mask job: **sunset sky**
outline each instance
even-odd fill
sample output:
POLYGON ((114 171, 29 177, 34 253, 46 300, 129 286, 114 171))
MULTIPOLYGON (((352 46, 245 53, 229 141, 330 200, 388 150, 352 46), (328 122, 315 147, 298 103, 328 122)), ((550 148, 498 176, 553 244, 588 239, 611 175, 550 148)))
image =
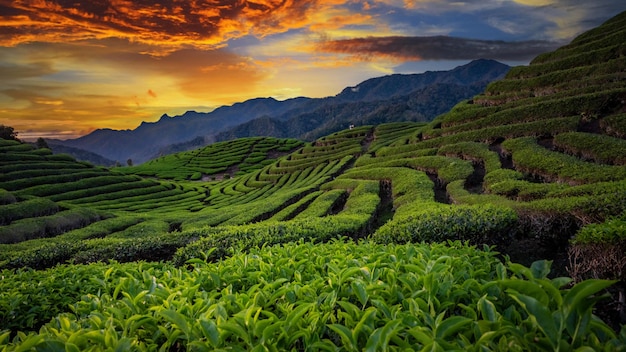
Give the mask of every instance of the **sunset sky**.
POLYGON ((626 1, 608 0, 375 0, 363 1, 341 0, 103 0, 96 1, 70 0, 0 0, 0 123, 14 127, 22 138, 51 137, 74 138, 100 128, 133 129, 143 121, 157 121, 162 114, 177 115, 189 110, 204 111, 256 97, 273 97, 280 100, 297 96, 320 97, 335 95, 344 87, 354 85, 368 78, 394 73, 418 73, 430 70, 447 70, 477 58, 492 58, 511 65, 526 64, 539 53, 555 49, 583 31, 596 26, 626 9, 626 1))

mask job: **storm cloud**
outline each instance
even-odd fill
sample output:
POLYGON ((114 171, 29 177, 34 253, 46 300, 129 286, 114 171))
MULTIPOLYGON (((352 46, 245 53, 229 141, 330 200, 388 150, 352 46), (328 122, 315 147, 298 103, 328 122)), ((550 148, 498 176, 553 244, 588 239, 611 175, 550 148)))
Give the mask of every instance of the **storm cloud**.
POLYGON ((318 50, 325 52, 339 53, 352 55, 358 59, 367 60, 382 57, 394 58, 400 60, 469 60, 483 58, 499 60, 528 60, 541 53, 553 50, 563 44, 553 42, 536 40, 513 42, 490 40, 480 40, 445 36, 415 37, 391 36, 393 37, 373 37, 326 41, 319 43, 318 50))

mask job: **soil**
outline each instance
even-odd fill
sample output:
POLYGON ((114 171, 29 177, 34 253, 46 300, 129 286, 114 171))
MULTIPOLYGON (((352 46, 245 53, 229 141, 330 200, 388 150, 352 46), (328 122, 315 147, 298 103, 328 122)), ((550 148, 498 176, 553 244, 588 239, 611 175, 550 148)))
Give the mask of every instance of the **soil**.
POLYGON ((499 157, 501 165, 502 168, 507 169, 515 170, 515 168, 511 157, 507 155, 505 155, 503 151, 500 143, 496 143, 489 146, 489 150, 490 150, 497 153, 499 157))
POLYGON ((475 194, 483 194, 483 187, 484 177, 486 173, 485 168, 483 163, 479 162, 477 163, 473 163, 474 171, 466 180, 464 187, 468 192, 475 194))
POLYGON ((434 192, 434 197, 436 202, 446 204, 451 204, 451 201, 449 196, 445 187, 438 178, 436 174, 431 173, 427 173, 427 175, 433 183, 435 185, 433 186, 434 192))

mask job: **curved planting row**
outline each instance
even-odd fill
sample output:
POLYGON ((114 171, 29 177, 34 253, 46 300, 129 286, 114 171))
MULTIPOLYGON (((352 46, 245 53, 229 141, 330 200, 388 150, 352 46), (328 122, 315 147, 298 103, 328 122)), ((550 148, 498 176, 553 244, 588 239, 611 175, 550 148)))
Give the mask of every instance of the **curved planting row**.
POLYGON ((233 141, 215 143, 193 151, 183 152, 161 157, 147 162, 139 166, 120 168, 119 171, 128 174, 134 174, 165 179, 186 180, 215 179, 224 175, 232 176, 237 172, 246 173, 256 170, 281 156, 285 155, 301 146, 303 142, 293 139, 280 139, 269 137, 256 137, 240 139, 233 141))
POLYGON ((168 213, 170 223, 176 223, 176 210, 187 213, 191 210, 200 210, 206 191, 200 187, 185 187, 143 179, 137 176, 125 176, 84 163, 80 163, 67 156, 53 155, 46 149, 35 149, 30 145, 13 141, 4 145, 13 147, 0 152, 0 166, 4 171, 0 185, 5 202, 0 206, 0 243, 12 243, 33 240, 61 236, 65 233, 88 228, 101 220, 117 216, 110 211, 144 211, 168 213))

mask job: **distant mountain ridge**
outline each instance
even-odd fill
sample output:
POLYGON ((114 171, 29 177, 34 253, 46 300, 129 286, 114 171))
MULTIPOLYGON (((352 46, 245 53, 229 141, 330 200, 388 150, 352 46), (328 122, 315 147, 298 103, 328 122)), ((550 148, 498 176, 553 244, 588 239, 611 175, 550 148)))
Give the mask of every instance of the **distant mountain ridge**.
MULTIPOLYGON (((345 128, 350 123, 364 124, 399 121, 429 121, 447 110, 461 100, 469 98, 482 91, 489 82, 503 77, 511 67, 496 61, 483 59, 477 60, 448 71, 427 72, 420 74, 397 74, 369 79, 353 87, 347 87, 334 97, 318 98, 301 97, 280 101, 273 98, 257 98, 218 108, 208 113, 189 111, 182 115, 171 117, 165 114, 156 122, 144 122, 134 130, 99 129, 86 136, 66 141, 52 140, 53 143, 86 150, 113 160, 126 160, 130 158, 137 164, 163 154, 173 144, 186 143, 195 139, 199 143, 256 135, 310 139, 345 128)), ((189 143, 191 148, 201 146, 189 143)))
POLYGON ((417 90, 410 94, 385 100, 348 102, 326 105, 312 111, 292 116, 288 113, 277 118, 265 117, 255 119, 220 133, 216 137, 217 141, 224 141, 239 138, 258 136, 268 136, 282 138, 298 138, 304 140, 312 140, 346 128, 351 125, 374 125, 384 123, 404 121, 421 122, 427 122, 439 115, 448 111, 461 100, 469 98, 482 92, 489 82, 482 82, 471 85, 461 85, 438 83, 417 90))
POLYGON ((54 154, 68 154, 80 161, 85 161, 97 165, 109 167, 114 166, 116 162, 101 156, 95 153, 82 149, 65 146, 63 145, 50 143, 49 146, 54 154))
POLYGON ((422 89, 435 84, 448 84, 464 86, 468 86, 488 82, 502 78, 506 73, 510 67, 494 60, 481 59, 472 61, 465 65, 460 66, 448 71, 429 71, 419 74, 396 74, 369 79, 361 83, 354 87, 347 87, 335 97, 339 101, 374 101, 388 99, 409 94, 417 90, 422 89))

